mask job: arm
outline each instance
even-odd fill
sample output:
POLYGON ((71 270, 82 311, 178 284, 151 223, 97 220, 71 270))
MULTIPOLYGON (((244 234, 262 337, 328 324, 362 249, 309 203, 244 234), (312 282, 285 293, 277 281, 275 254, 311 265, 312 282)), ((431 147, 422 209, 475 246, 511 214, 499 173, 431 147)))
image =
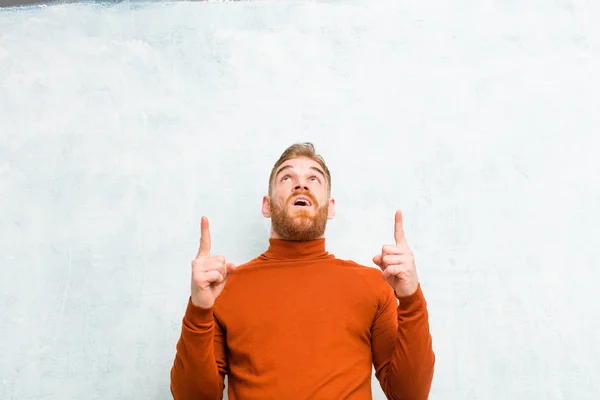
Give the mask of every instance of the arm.
POLYGON ((190 300, 183 320, 181 337, 177 345, 177 352, 171 372, 171 391, 175 400, 219 400, 223 399, 224 377, 227 371, 225 338, 223 329, 213 315, 213 309, 205 309, 195 306, 190 300))
POLYGON ((374 321, 372 329, 372 348, 375 373, 387 398, 391 400, 426 400, 429 394, 433 377, 435 360, 429 326, 426 302, 420 286, 414 293, 408 296, 396 298, 393 290, 387 284, 381 297, 380 310, 374 321))

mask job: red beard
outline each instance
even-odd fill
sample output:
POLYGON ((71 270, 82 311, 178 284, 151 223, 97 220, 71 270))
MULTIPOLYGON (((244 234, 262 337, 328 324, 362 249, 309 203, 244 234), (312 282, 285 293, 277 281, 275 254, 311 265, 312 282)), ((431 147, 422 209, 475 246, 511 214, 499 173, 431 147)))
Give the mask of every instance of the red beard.
POLYGON ((273 200, 270 204, 272 228, 283 240, 306 241, 313 240, 323 236, 328 218, 328 203, 321 207, 313 196, 307 192, 297 192, 288 198, 284 208, 278 207, 273 200), (297 209, 289 212, 292 199, 301 195, 310 198, 312 204, 311 208, 314 207, 318 210, 313 216, 308 210, 297 209))

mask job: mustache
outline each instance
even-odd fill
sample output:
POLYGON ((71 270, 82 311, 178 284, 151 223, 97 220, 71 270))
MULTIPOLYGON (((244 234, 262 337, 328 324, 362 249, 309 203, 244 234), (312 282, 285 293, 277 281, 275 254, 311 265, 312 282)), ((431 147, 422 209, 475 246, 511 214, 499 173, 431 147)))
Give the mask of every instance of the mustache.
POLYGON ((319 204, 316 199, 310 192, 306 191, 301 191, 297 192, 296 192, 289 196, 287 200, 286 201, 286 205, 289 205, 292 200, 294 197, 303 196, 309 198, 312 204, 317 206, 318 208, 319 204))

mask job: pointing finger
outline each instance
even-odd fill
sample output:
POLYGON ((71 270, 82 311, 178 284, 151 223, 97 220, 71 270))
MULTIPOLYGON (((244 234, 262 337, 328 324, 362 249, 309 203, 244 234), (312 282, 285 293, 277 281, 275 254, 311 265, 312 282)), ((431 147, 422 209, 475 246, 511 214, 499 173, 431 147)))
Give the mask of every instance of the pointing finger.
POLYGON ((406 244, 406 240, 403 225, 403 218, 402 211, 398 209, 395 215, 394 236, 395 237, 396 245, 402 245, 406 244))
POLYGON ((206 256, 210 256, 211 242, 209 227, 209 223, 207 217, 203 216, 201 220, 201 228, 200 245, 197 257, 206 256))

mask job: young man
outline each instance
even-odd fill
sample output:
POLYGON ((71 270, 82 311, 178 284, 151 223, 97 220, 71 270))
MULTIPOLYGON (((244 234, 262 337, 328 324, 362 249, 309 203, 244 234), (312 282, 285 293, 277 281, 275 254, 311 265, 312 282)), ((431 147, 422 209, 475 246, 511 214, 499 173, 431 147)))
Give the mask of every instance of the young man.
POLYGON ((237 267, 223 257, 209 254, 211 243, 208 220, 202 217, 199 253, 192 262, 192 287, 171 376, 171 391, 176 400, 223 399, 224 376, 228 374, 228 396, 230 400, 273 399, 323 399, 330 400, 353 399, 362 400, 371 399, 371 374, 373 365, 380 384, 388 399, 419 400, 428 398, 433 375, 435 358, 433 351, 425 299, 419 284, 412 252, 406 243, 400 210, 395 215, 395 245, 384 245, 381 252, 372 259, 383 271, 336 258, 325 250, 324 232, 327 221, 335 216, 335 200, 330 196, 331 178, 328 168, 310 143, 294 144, 284 152, 272 170, 269 182, 269 194, 263 198, 262 214, 272 220, 272 231, 268 249, 257 258, 237 267))

